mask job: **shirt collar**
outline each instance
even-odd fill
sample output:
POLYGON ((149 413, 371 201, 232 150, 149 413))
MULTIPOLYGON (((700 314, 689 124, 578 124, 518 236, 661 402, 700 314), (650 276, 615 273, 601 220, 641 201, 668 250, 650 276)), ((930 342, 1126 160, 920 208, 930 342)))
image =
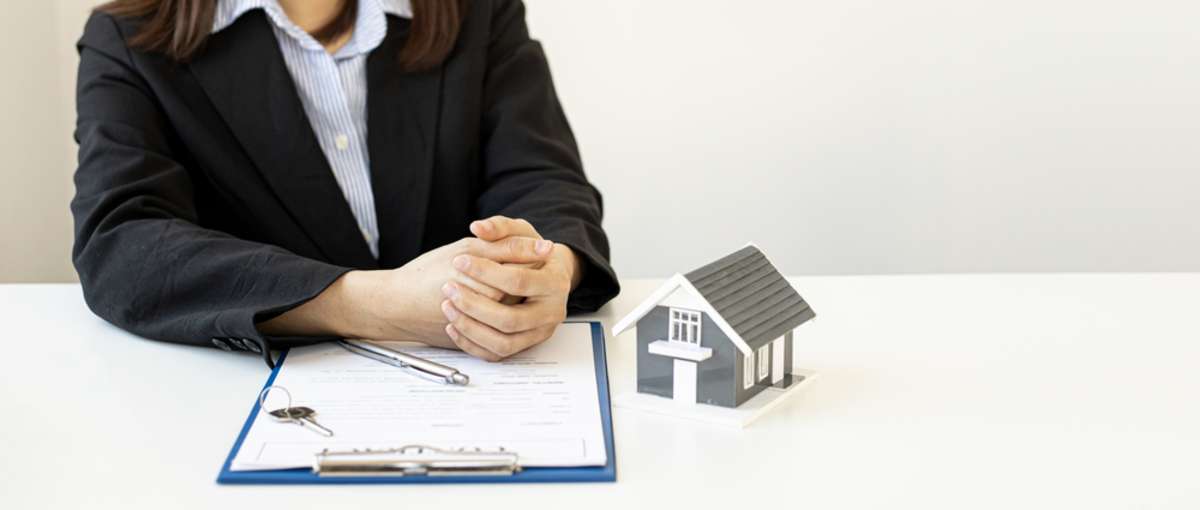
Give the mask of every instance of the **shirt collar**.
MULTIPOLYGON (((386 33, 387 24, 385 14, 412 19, 411 0, 358 0, 359 4, 355 30, 350 40, 338 51, 336 56, 345 56, 368 52, 378 46, 386 33)), ((299 42, 303 48, 314 50, 325 50, 322 45, 289 20, 277 0, 218 0, 211 33, 216 33, 230 26, 242 15, 254 9, 263 9, 274 25, 299 42)))

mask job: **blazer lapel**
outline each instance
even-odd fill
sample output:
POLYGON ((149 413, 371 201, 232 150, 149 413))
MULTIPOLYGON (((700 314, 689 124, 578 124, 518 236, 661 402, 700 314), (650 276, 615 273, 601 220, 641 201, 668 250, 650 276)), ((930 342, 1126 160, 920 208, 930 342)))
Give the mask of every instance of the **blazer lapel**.
POLYGON ((358 268, 373 268, 378 266, 367 245, 313 132, 267 19, 260 9, 245 14, 232 25, 210 37, 204 53, 189 66, 209 98, 257 168, 285 206, 331 263, 358 268))
POLYGON ((400 70, 397 55, 408 33, 409 20, 389 16, 388 35, 378 48, 369 55, 367 63, 368 87, 367 103, 368 145, 375 203, 380 234, 380 264, 384 267, 400 266, 420 254, 431 185, 442 75, 441 67, 415 74, 400 70))

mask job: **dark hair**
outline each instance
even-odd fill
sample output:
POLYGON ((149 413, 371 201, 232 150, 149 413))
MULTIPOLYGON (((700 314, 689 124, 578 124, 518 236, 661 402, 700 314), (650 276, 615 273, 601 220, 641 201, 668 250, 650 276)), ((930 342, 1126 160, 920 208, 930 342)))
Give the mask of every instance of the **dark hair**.
MULTIPOLYGON (((144 17, 142 25, 128 43, 136 49, 160 52, 177 61, 186 61, 198 54, 211 32, 218 0, 112 0, 97 9, 118 17, 144 17)), ((465 8, 465 0, 411 0, 413 19, 408 37, 398 56, 402 67, 408 70, 422 70, 437 66, 444 60, 455 44, 465 8)), ((341 0, 341 9, 329 23, 312 34, 319 41, 328 42, 352 29, 357 18, 358 0, 341 0)))

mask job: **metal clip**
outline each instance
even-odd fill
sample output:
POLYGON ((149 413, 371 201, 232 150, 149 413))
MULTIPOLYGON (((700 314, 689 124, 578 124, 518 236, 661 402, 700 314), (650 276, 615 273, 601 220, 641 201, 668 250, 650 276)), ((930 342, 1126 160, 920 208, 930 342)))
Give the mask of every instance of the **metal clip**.
POLYGON ((521 470, 516 452, 510 452, 503 449, 488 451, 476 448, 451 450, 422 445, 407 445, 399 448, 381 449, 357 449, 342 451, 331 451, 327 449, 315 454, 313 472, 320 476, 447 476, 470 475, 511 475, 521 470))

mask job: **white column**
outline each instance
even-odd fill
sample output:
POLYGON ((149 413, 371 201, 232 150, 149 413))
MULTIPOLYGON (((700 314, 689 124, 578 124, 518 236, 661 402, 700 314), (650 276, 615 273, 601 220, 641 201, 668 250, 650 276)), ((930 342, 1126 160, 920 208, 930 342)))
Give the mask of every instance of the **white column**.
POLYGON ((785 361, 784 337, 782 336, 773 341, 771 345, 771 361, 772 365, 771 374, 771 381, 773 385, 783 380, 785 361))

